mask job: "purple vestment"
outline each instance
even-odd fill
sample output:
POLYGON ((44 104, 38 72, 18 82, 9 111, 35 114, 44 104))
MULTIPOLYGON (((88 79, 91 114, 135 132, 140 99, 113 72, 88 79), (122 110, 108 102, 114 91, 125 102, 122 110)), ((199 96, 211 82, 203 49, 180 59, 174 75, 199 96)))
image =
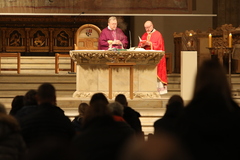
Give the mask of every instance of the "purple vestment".
MULTIPOLYGON (((114 35, 116 38, 116 40, 120 40, 123 46, 123 48, 125 48, 126 49, 128 45, 128 40, 124 33, 123 32, 120 28, 116 28, 115 32, 112 30, 108 29, 108 27, 104 28, 101 32, 99 39, 98 48, 100 50, 108 50, 109 46, 108 42, 106 41, 110 40, 114 40, 114 35)), ((116 45, 111 46, 114 48, 122 48, 122 46, 116 45)))

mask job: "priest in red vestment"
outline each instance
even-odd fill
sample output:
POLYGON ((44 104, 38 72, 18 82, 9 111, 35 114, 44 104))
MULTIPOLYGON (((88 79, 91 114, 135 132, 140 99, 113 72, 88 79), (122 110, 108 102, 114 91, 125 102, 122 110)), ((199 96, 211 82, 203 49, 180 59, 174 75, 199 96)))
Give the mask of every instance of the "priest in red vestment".
MULTIPOLYGON (((146 21, 144 24, 144 25, 146 32, 142 36, 138 46, 147 50, 158 50, 165 51, 164 42, 164 40, 161 33, 155 29, 154 30, 153 23, 150 21, 146 21)), ((165 55, 164 55, 157 65, 157 72, 158 82, 157 89, 161 95, 167 93, 167 78, 166 63, 166 59, 165 55)))
POLYGON ((115 17, 110 17, 108 20, 108 27, 104 28, 101 32, 99 39, 98 48, 100 50, 108 50, 109 48, 126 49, 128 45, 128 40, 126 36, 120 28, 117 28, 117 18, 115 17))

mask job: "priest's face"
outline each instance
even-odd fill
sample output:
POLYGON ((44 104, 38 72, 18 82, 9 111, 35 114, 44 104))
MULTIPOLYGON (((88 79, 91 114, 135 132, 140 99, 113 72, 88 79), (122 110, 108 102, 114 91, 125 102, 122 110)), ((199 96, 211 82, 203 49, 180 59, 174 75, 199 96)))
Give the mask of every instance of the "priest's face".
POLYGON ((144 27, 147 33, 150 33, 153 29, 153 24, 149 21, 147 21, 144 25, 144 27))
POLYGON ((112 30, 116 30, 117 26, 117 20, 110 20, 108 24, 108 25, 112 30))

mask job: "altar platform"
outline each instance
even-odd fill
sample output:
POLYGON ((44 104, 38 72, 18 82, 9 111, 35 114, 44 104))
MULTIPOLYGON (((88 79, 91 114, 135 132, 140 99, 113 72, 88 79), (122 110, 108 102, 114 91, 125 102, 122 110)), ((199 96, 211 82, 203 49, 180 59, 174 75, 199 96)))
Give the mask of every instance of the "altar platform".
MULTIPOLYGON (((77 109, 78 105, 82 102, 89 102, 90 98, 77 97, 73 98, 73 94, 76 90, 76 74, 71 74, 67 71, 60 71, 57 75, 55 72, 55 57, 31 57, 21 56, 21 71, 19 75, 16 71, 2 71, 0 75, 0 102, 6 106, 8 111, 9 111, 11 107, 11 103, 13 99, 16 95, 23 95, 30 89, 37 89, 38 86, 43 83, 46 82, 52 83, 55 87, 57 91, 57 105, 64 110, 66 115, 73 119, 77 114, 77 109)), ((139 112, 142 116, 140 119, 142 123, 143 130, 146 135, 153 132, 153 124, 155 120, 162 117, 165 112, 166 103, 170 97, 174 94, 180 94, 180 74, 176 74, 168 74, 168 93, 163 95, 158 98, 137 98, 129 99, 128 97, 129 104, 132 108, 139 112)), ((236 101, 240 103, 240 74, 232 74, 232 92, 236 101)), ((16 68, 16 58, 2 58, 2 67, 12 68, 16 68)), ((60 63, 60 68, 70 68, 70 58, 61 58, 60 63)), ((112 102, 114 100, 114 96, 113 99, 108 101, 112 102)))
MULTIPOLYGON (((78 105, 82 102, 89 102, 90 97, 85 98, 81 97, 73 97, 73 95, 76 90, 76 74, 72 73, 69 74, 69 71, 60 71, 57 75, 55 72, 55 57, 42 57, 21 56, 21 66, 20 74, 17 73, 17 71, 1 71, 0 78, 0 102, 4 104, 9 112, 11 107, 11 103, 13 99, 16 95, 24 95, 28 90, 33 89, 37 89, 39 85, 45 82, 52 83, 55 87, 57 91, 57 105, 64 110, 66 115, 72 119, 78 114, 77 109, 78 105)), ((169 74, 169 84, 168 88, 170 93, 163 95, 159 98, 151 98, 153 99, 138 98, 128 99, 130 106, 137 111, 143 116, 140 118, 145 135, 154 131, 152 126, 154 121, 163 116, 165 109, 166 104, 170 96, 174 94, 180 94, 180 74, 169 74)), ((16 68, 16 58, 12 57, 3 57, 1 61, 1 68, 16 68)), ((62 57, 64 58, 60 58, 60 68, 70 68, 70 58, 62 57)), ((108 99, 111 103, 115 98, 113 95, 112 100, 108 99)))

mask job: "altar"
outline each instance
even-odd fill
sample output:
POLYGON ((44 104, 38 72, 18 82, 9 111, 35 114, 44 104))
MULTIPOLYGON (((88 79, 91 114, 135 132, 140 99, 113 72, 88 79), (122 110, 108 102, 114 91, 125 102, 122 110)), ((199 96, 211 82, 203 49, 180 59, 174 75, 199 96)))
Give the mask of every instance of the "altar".
MULTIPOLYGON (((123 63, 134 64, 132 73, 133 87, 133 98, 145 98, 147 99, 160 98, 160 94, 157 90, 157 65, 165 53, 164 51, 148 50, 141 51, 131 50, 119 50, 115 51, 95 50, 71 50, 69 53, 72 59, 77 63, 76 78, 76 90, 73 94, 73 97, 86 98, 90 98, 94 93, 101 92, 105 94, 109 99, 109 63, 123 63)), ((130 69, 129 67, 118 67, 111 69, 112 83, 111 94, 113 98, 120 93, 125 95, 128 99, 130 95, 130 91, 129 89, 130 83, 129 79, 131 78, 130 69)))

